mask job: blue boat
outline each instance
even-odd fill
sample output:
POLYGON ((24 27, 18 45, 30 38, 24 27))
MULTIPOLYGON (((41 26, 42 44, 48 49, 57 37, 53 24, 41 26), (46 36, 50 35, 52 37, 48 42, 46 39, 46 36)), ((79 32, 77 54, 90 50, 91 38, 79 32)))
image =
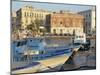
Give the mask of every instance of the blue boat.
POLYGON ((15 62, 15 66, 17 62, 17 64, 21 64, 23 62, 27 62, 27 63, 21 66, 17 66, 13 67, 12 65, 12 74, 16 74, 31 73, 39 72, 47 70, 49 71, 51 70, 56 71, 60 69, 61 67, 68 59, 72 54, 74 50, 74 48, 77 52, 76 48, 77 49, 80 47, 78 46, 71 46, 69 47, 65 45, 66 46, 60 46, 56 44, 52 44, 50 45, 46 44, 45 39, 43 38, 26 38, 26 39, 14 41, 12 43, 12 52, 13 50, 12 54, 13 53, 12 63, 13 65, 15 62))

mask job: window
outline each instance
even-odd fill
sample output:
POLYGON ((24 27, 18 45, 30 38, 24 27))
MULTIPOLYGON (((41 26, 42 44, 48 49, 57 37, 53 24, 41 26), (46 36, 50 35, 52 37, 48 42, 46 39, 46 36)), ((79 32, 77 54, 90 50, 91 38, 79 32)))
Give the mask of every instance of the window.
POLYGON ((91 23, 89 21, 89 26, 91 26, 91 23))
POLYGON ((56 34, 56 29, 53 29, 53 33, 56 34))
POLYGON ((38 15, 37 13, 37 17, 38 19, 38 15))
POLYGON ((62 21, 59 23, 62 24, 62 21))
POLYGON ((79 36, 79 38, 83 38, 83 36, 79 36))
POLYGON ((91 17, 90 12, 89 15, 88 13, 89 17, 91 17))
POLYGON ((31 18, 31 14, 30 12, 30 16, 31 18))
POLYGON ((87 18, 87 14, 85 17, 87 18))
POLYGON ((26 24, 28 22, 27 18, 26 20, 26 24))
POLYGON ((32 42, 32 40, 29 41, 32 42))
POLYGON ((17 45, 17 47, 20 46, 20 42, 18 42, 17 45))
POLYGON ((61 35, 63 32, 61 28, 60 31, 61 35))
POLYGON ((43 14, 41 14, 42 19, 43 18, 43 14))
POLYGON ((33 23, 33 21, 31 19, 31 23, 33 23))
POLYGON ((26 11, 24 15, 26 18, 26 11))
POLYGON ((35 19, 36 17, 36 12, 35 14, 35 19))
POLYGON ((27 11, 27 15, 28 17, 28 13, 27 11))
POLYGON ((32 13, 32 18, 34 15, 34 13, 32 13))

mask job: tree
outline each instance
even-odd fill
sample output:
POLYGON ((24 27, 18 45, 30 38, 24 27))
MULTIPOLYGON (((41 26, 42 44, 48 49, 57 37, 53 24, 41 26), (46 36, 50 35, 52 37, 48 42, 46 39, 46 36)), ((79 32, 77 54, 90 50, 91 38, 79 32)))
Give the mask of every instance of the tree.
POLYGON ((40 35, 41 31, 44 35, 44 32, 46 32, 46 28, 45 30, 43 23, 43 20, 36 19, 34 22, 27 26, 27 29, 36 34, 36 35, 40 35))
POLYGON ((37 34, 37 29, 35 23, 31 23, 31 24, 26 27, 26 28, 30 33, 31 34, 34 36, 37 34))
POLYGON ((36 28, 39 32, 40 31, 40 27, 43 26, 43 20, 40 20, 36 19, 35 22, 36 28))
POLYGON ((35 24, 33 23, 27 26, 28 31, 29 30, 34 31, 35 29, 35 24))

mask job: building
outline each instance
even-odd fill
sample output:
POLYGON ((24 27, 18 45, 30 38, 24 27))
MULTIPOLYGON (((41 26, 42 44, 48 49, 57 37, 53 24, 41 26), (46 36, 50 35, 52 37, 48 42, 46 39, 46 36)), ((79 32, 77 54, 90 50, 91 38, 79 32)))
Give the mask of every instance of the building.
POLYGON ((84 23, 85 21, 84 26, 84 32, 89 35, 97 33, 96 32, 96 11, 95 7, 92 9, 88 10, 79 12, 79 14, 83 15, 85 20, 84 23))
POLYGON ((14 29, 16 25, 16 22, 17 16, 15 11, 14 10, 11 14, 11 21, 12 29, 14 29))
POLYGON ((52 13, 42 9, 38 9, 31 6, 26 6, 22 8, 20 8, 17 12, 17 25, 21 26, 23 28, 27 27, 27 25, 31 25, 29 24, 34 23, 35 20, 41 20, 43 23, 44 25, 46 20, 46 15, 52 13))
POLYGON ((70 12, 72 13, 68 12, 65 12, 61 11, 58 13, 54 12, 53 14, 50 14, 46 16, 46 27, 49 33, 50 32, 52 34, 71 34, 72 35, 74 33, 83 33, 83 29, 84 17, 78 14, 74 13, 70 12))

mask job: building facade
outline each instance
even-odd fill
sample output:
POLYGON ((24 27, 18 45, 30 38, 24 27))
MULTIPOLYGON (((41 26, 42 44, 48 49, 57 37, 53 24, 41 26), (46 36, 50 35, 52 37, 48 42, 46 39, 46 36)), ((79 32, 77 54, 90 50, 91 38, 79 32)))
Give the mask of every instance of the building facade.
POLYGON ((83 15, 85 20, 84 23, 84 32, 87 34, 95 34, 96 32, 96 11, 95 7, 92 9, 88 10, 79 12, 79 14, 83 15))
POLYGON ((39 9, 35 8, 31 6, 24 6, 26 7, 20 8, 17 12, 17 25, 21 26, 23 28, 27 27, 28 24, 29 26, 32 22, 33 24, 35 20, 42 20, 43 21, 43 25, 44 23, 45 25, 46 15, 52 13, 45 10, 41 9, 39 9))
POLYGON ((16 28, 16 23, 17 19, 16 21, 17 17, 16 12, 14 10, 11 14, 11 20, 12 30, 15 26, 16 28))
POLYGON ((55 13, 48 15, 47 14, 46 21, 46 27, 49 33, 50 32, 52 34, 71 34, 72 35, 74 33, 83 33, 83 29, 84 17, 80 15, 75 13, 71 13, 67 12, 67 13, 60 11, 59 13, 55 13))

